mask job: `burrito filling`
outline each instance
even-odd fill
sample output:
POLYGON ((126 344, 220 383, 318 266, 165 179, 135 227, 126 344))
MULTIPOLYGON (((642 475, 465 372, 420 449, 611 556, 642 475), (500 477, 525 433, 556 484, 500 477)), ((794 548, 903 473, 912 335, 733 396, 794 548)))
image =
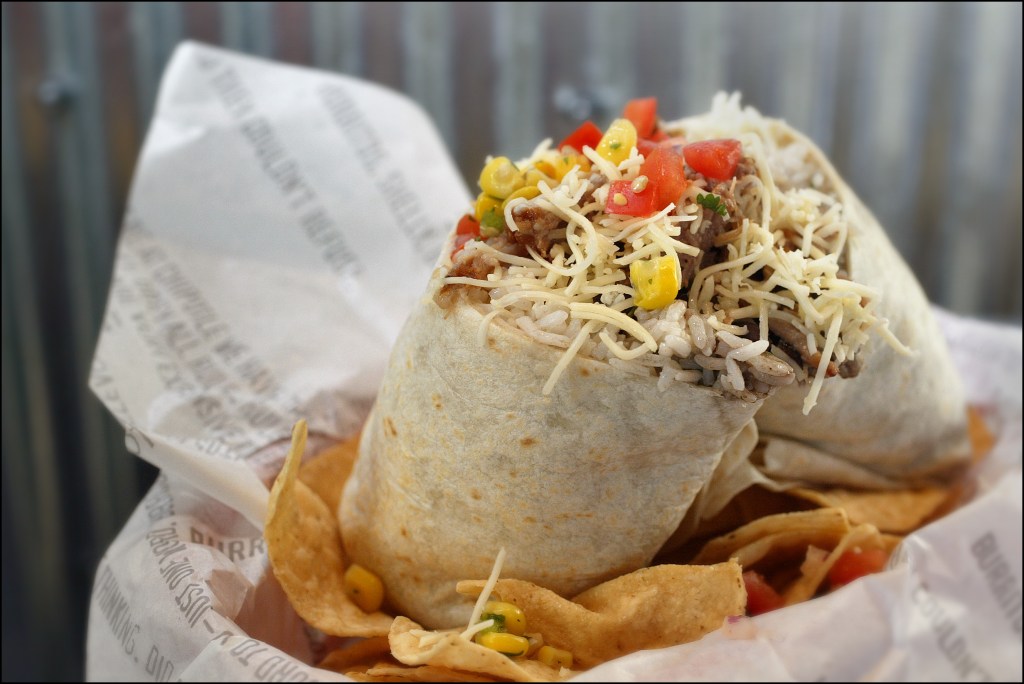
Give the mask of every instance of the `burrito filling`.
POLYGON ((604 362, 627 372, 657 377, 661 391, 674 382, 703 383, 752 403, 768 395, 773 387, 797 382, 810 384, 802 412, 812 410, 826 376, 854 377, 860 369, 860 353, 873 331, 904 354, 907 350, 872 311, 881 293, 849 279, 846 258, 849 213, 804 141, 775 134, 775 122, 739 105, 739 96, 718 95, 708 116, 669 123, 618 118, 604 133, 588 122, 556 148, 546 139, 525 159, 489 158, 480 177, 481 192, 472 210, 459 223, 438 304, 447 308, 462 300, 484 313, 481 337, 493 321, 509 325, 544 344, 566 349, 541 391, 548 395, 575 354, 604 362))

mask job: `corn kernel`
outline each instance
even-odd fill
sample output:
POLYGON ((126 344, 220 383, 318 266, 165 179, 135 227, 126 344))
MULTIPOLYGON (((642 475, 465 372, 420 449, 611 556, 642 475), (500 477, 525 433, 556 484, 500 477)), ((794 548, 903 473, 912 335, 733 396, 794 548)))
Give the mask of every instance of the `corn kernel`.
POLYGON ((527 653, 529 646, 528 640, 524 637, 505 632, 486 631, 477 634, 475 638, 480 645, 490 648, 510 657, 514 657, 523 655, 527 653))
POLYGON ((557 185, 557 183, 553 177, 549 176, 536 168, 531 168, 525 172, 525 186, 531 186, 536 187, 542 181, 550 187, 557 185))
POLYGON ((650 310, 665 307, 674 300, 681 287, 681 271, 678 258, 674 253, 657 258, 636 260, 630 264, 630 280, 635 292, 635 302, 637 306, 650 310))
POLYGON ((519 197, 522 197, 528 200, 532 199, 540 195, 540 190, 535 186, 526 186, 517 190, 511 194, 504 200, 501 202, 500 211, 503 213, 509 202, 519 197))
POLYGON ((611 124, 598 144, 596 151, 600 156, 617 165, 629 157, 631 151, 637 142, 637 132, 634 125, 628 119, 616 119, 611 124))
POLYGON ((526 628, 526 620, 524 612, 516 605, 508 602, 496 601, 490 601, 485 604, 482 615, 482 620, 493 618, 504 627, 505 631, 517 635, 524 635, 526 628))
POLYGON ((479 222, 489 210, 497 209, 501 206, 502 201, 496 198, 490 196, 485 193, 480 193, 477 198, 474 206, 475 210, 474 213, 475 217, 479 222))
POLYGON ((544 160, 540 160, 534 165, 537 170, 549 177, 556 180, 561 180, 557 175, 555 165, 548 161, 544 160))
POLYGON ((480 225, 480 233, 483 238, 495 237, 504 231, 505 225, 502 209, 502 201, 482 192, 478 197, 475 206, 475 216, 480 225))
POLYGON ((343 578, 343 587, 346 594, 360 609, 367 613, 372 613, 378 611, 382 605, 384 592, 383 585, 379 577, 365 568, 357 564, 353 564, 346 571, 343 578))
POLYGON ((482 190, 487 194, 498 199, 504 199, 524 185, 525 180, 524 175, 507 157, 496 157, 486 164, 480 175, 479 184, 482 190))
POLYGON ((553 668, 557 669, 562 667, 571 669, 573 662, 573 657, 572 652, 545 645, 537 651, 537 660, 553 668))
MULTIPOLYGON (((542 162, 547 170, 545 172, 559 183, 571 169, 579 163, 577 154, 558 154, 551 157, 551 162, 542 162)), ((538 164, 538 168, 541 168, 541 164, 538 164)))

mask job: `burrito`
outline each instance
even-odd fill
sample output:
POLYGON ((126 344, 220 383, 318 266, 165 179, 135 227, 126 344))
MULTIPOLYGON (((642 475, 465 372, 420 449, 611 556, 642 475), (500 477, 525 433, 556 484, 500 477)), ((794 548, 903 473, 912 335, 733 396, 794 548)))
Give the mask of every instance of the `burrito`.
POLYGON ((604 131, 588 122, 556 146, 545 140, 527 159, 489 158, 480 176, 481 195, 451 233, 425 293, 398 337, 338 511, 347 556, 380 576, 393 609, 433 628, 464 623, 472 607, 452 593, 457 580, 486 577, 500 548, 507 549, 504 577, 526 580, 568 597, 647 564, 675 531, 720 462, 742 461, 758 441, 754 416, 782 390, 801 397, 800 410, 812 411, 832 375, 855 377, 868 342, 902 360, 913 354, 879 314, 884 291, 850 279, 850 238, 859 228, 830 169, 776 136, 770 124, 749 125, 729 113, 711 136, 695 128, 684 140, 659 125, 653 100, 635 101, 604 131), (801 332, 809 355, 779 335, 780 324, 801 332))
MULTIPOLYGON (((800 379, 840 374, 847 380, 823 384, 808 394, 798 382, 778 390, 757 413, 756 421, 766 444, 765 463, 774 476, 835 486, 873 487, 923 485, 946 479, 968 460, 970 452, 965 394, 945 341, 923 289, 878 222, 815 144, 783 121, 766 119, 751 110, 742 110, 737 97, 717 96, 711 114, 665 125, 673 134, 696 139, 726 134, 759 138, 766 146, 766 154, 786 170, 773 174, 778 183, 773 196, 793 183, 809 185, 813 192, 824 192, 841 208, 846 234, 839 276, 854 281, 874 316, 889 326, 854 355, 819 332, 811 320, 769 313, 768 340, 793 361, 800 379), (799 173, 811 174, 805 182, 799 173)), ((815 234, 833 229, 826 218, 822 224, 804 221, 788 228, 777 218, 772 224, 793 232, 806 254, 815 234)), ((833 318, 832 324, 842 327, 845 323, 833 318)))

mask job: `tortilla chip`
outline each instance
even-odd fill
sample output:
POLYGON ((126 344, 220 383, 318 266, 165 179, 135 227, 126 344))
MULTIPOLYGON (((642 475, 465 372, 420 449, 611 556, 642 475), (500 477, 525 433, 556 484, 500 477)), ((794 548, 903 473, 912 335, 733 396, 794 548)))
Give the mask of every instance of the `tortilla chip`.
MULTIPOLYGON (((588 668, 626 654, 645 649, 658 648, 691 642, 720 627, 727 617, 745 614, 746 595, 740 566, 733 561, 711 566, 660 565, 639 570, 601 584, 569 600, 531 583, 513 579, 499 579, 492 594, 520 607, 526 615, 528 630, 541 633, 546 644, 569 651, 581 668, 588 668)), ((485 583, 480 580, 459 582, 456 590, 467 595, 478 595, 485 583)))
POLYGON ((760 485, 753 485, 739 493, 718 513, 713 517, 700 521, 691 538, 683 545, 677 549, 659 553, 651 564, 689 564, 706 543, 713 537, 717 537, 769 515, 807 510, 814 507, 812 503, 789 496, 785 493, 772 491, 760 485))
POLYGON ((737 558, 745 570, 762 561, 774 565, 784 562, 794 556, 803 557, 808 546, 832 549, 851 528, 844 510, 837 508, 823 508, 813 510, 771 515, 754 521, 726 535, 710 540, 692 561, 696 564, 720 563, 731 558, 737 558))
POLYGON ((353 670, 357 665, 371 665, 390 653, 390 645, 386 636, 375 636, 367 639, 363 639, 334 650, 322 659, 317 667, 334 671, 340 673, 346 673, 353 670))
POLYGON ((363 666, 356 669, 342 673, 351 680, 362 682, 399 682, 408 680, 393 676, 377 675, 371 675, 367 672, 378 665, 386 665, 386 660, 380 663, 363 666))
POLYGON ((307 433, 305 421, 299 421, 293 430, 292 445, 284 465, 271 490, 264 534, 273 571, 297 613, 310 625, 329 635, 370 637, 388 635, 392 618, 380 612, 368 614, 359 609, 346 595, 343 586, 345 567, 340 536, 334 512, 307 486, 296 478, 305 446, 307 433))
POLYGON ((989 428, 979 408, 969 405, 967 409, 968 427, 968 434, 972 449, 973 462, 978 463, 991 451, 996 441, 995 436, 989 428))
POLYGON ((949 488, 930 487, 923 489, 884 491, 854 491, 842 489, 817 490, 805 488, 790 489, 787 493, 825 507, 841 508, 845 510, 852 525, 870 524, 885 532, 904 534, 914 531, 931 518, 940 510, 950 494, 949 488))
POLYGON ((370 677, 381 678, 374 681, 402 681, 425 682, 489 682, 500 681, 495 678, 454 670, 449 668, 430 665, 417 666, 391 665, 381 664, 369 669, 365 674, 370 677))
POLYGON ((709 520, 703 521, 694 536, 700 538, 720 535, 766 516, 799 511, 809 508, 800 501, 795 501, 784 493, 772 491, 759 485, 753 485, 734 497, 722 510, 719 514, 709 520))
POLYGON ((877 528, 869 524, 862 524, 851 529, 825 557, 809 550, 806 561, 801 567, 801 577, 792 583, 782 594, 786 606, 806 601, 815 595, 839 557, 848 550, 858 546, 862 548, 885 548, 885 544, 877 528))
POLYGON ((357 458, 360 434, 357 433, 354 437, 330 447, 313 458, 306 461, 300 466, 299 479, 325 502, 330 511, 337 512, 343 489, 357 458))
POLYGON ((466 672, 481 673, 508 680, 528 682, 543 681, 557 681, 565 678, 557 671, 535 660, 514 659, 462 637, 459 630, 427 631, 411 620, 402 616, 395 618, 389 637, 393 656, 406 665, 432 665, 466 672))
POLYGON ((395 678, 384 677, 367 675, 364 671, 357 670, 343 673, 348 678, 358 682, 379 682, 400 681, 395 678))

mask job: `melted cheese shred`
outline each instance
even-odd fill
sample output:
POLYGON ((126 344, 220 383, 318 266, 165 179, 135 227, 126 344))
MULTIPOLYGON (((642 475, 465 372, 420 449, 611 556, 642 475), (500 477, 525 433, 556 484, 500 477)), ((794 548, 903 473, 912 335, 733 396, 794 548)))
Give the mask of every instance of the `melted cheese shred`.
MULTIPOLYGON (((481 252, 500 264, 487 278, 447 277, 444 282, 490 289, 490 303, 479 335, 482 341, 491 322, 519 327, 539 341, 565 349, 541 391, 548 395, 575 355, 607 360, 617 367, 642 374, 657 373, 683 381, 710 380, 738 393, 745 391, 740 364, 762 353, 782 359, 802 378, 804 370, 767 340, 771 319, 784 320, 805 335, 810 352, 822 351, 803 408, 805 415, 815 406, 830 361, 854 360, 872 332, 901 353, 910 353, 872 311, 881 293, 840 276, 842 253, 850 233, 843 207, 812 162, 807 145, 778 134, 775 123, 750 108, 740 109, 738 96, 717 95, 710 115, 665 126, 670 132, 683 134, 688 141, 722 138, 739 138, 745 155, 754 163, 755 174, 733 180, 732 189, 739 213, 717 243, 726 256, 695 273, 686 300, 651 312, 634 309, 634 292, 628 273, 631 262, 669 255, 699 256, 699 250, 679 239, 682 230, 698 231, 704 215, 695 198, 711 188, 691 182, 677 206, 671 205, 647 218, 604 213, 610 180, 636 180, 643 158, 636 149, 617 167, 588 148, 583 151, 593 167, 586 173, 577 165, 556 185, 538 182, 539 195, 529 202, 566 223, 563 240, 559 231, 548 258, 529 248, 529 258, 505 254, 482 241, 468 243, 464 253, 481 252), (758 340, 751 349, 729 352, 718 375, 693 362, 692 353, 712 354, 725 334, 744 336, 745 328, 730 323, 742 319, 755 321, 758 340), (676 342, 666 344, 666 329, 676 342), (682 349, 692 356, 681 356, 672 349, 682 349)), ((554 153, 547 140, 517 166, 526 168, 554 153)), ((513 209, 528 200, 518 198, 504 207, 505 224, 514 232, 513 209)))

